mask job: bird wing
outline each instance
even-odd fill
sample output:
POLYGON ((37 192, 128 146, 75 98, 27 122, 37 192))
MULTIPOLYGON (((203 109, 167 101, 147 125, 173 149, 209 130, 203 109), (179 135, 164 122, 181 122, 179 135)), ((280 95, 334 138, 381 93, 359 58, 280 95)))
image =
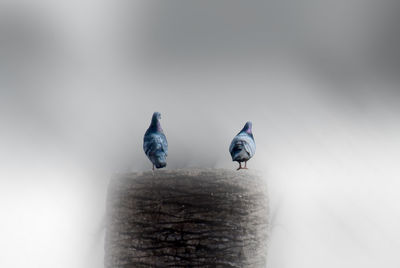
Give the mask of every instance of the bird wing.
POLYGON ((163 152, 164 151, 167 157, 168 154, 168 143, 166 137, 163 133, 160 133, 159 137, 160 137, 161 144, 163 152))
POLYGON ((235 146, 239 144, 240 143, 241 143, 239 139, 238 140, 238 136, 235 136, 231 143, 229 148, 229 152, 232 154, 233 151, 235 146))
POLYGON ((163 151, 167 156, 168 148, 168 146, 166 138, 164 134, 160 133, 153 133, 151 134, 145 135, 144 140, 143 148, 145 152, 148 156, 155 153, 159 151, 163 151))
POLYGON ((251 158, 254 155, 255 151, 256 148, 255 143, 253 139, 250 137, 248 136, 243 139, 244 141, 244 147, 246 151, 249 155, 251 158))
POLYGON ((256 147, 253 138, 248 135, 244 133, 239 133, 232 141, 229 150, 232 154, 232 152, 236 145, 237 146, 244 146, 244 148, 251 158, 254 155, 256 147))

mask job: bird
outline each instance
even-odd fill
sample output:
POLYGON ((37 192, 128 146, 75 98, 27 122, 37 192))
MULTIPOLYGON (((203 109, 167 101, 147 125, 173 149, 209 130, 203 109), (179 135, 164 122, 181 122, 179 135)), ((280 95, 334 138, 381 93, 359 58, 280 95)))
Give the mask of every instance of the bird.
POLYGON ((144 136, 143 149, 146 155, 153 164, 153 172, 155 166, 157 169, 166 167, 167 163, 166 159, 168 154, 168 143, 166 137, 163 132, 163 130, 160 123, 161 115, 159 112, 154 112, 152 116, 151 123, 144 136))
POLYGON ((248 121, 244 126, 242 130, 234 137, 230 145, 229 150, 233 161, 237 161, 239 164, 238 170, 243 169, 247 169, 247 161, 255 155, 256 146, 252 131, 252 122, 248 121), (244 167, 243 168, 241 162, 245 162, 244 167))

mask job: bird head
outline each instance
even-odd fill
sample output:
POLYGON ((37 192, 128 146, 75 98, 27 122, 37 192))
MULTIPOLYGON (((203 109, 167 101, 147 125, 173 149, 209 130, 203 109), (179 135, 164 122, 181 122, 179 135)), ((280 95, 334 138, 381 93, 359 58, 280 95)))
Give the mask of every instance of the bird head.
POLYGON ((244 126, 241 132, 245 132, 249 134, 252 134, 252 122, 248 121, 244 126))
POLYGON ((156 123, 157 122, 161 119, 161 114, 158 112, 154 112, 152 118, 152 122, 156 123))
POLYGON ((154 112, 152 118, 150 126, 150 128, 157 131, 162 132, 161 123, 160 125, 161 114, 158 112, 154 112))

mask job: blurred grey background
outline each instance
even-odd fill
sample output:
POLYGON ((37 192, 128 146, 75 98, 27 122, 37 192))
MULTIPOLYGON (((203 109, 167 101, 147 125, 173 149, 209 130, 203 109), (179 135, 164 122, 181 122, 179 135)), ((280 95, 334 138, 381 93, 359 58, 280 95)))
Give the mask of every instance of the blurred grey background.
POLYGON ((113 0, 30 1, 0 0, 0 166, 0 237, 0 267, 102 267, 102 223, 105 193, 109 178, 120 172, 151 169, 150 164, 142 151, 142 138, 154 110, 163 113, 162 124, 170 145, 168 168, 207 167, 234 168, 228 153, 229 142, 247 120, 253 121, 257 152, 249 167, 263 172, 269 186, 272 216, 269 267, 399 267, 400 261, 397 250, 400 246, 399 171, 400 127, 399 95, 400 55, 400 1, 342 0, 203 1, 153 0, 141 1, 113 0))

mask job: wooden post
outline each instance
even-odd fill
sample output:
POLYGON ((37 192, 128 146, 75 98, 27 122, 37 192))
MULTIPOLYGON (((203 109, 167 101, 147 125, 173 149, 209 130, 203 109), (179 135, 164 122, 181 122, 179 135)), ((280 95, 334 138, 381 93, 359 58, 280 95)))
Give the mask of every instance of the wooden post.
POLYGON ((158 170, 153 173, 149 172, 128 174, 112 180, 109 189, 107 206, 108 216, 105 249, 105 268, 173 267, 266 267, 266 244, 268 236, 268 202, 265 184, 260 177, 248 170, 236 171, 217 169, 190 169, 188 170, 158 170))

